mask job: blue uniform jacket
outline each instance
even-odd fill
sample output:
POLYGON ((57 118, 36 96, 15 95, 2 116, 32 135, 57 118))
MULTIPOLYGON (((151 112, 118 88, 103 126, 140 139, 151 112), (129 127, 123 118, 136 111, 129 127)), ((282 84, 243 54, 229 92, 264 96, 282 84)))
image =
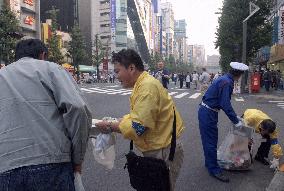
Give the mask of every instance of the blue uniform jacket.
POLYGON ((216 109, 222 109, 233 123, 237 124, 239 121, 230 101, 234 86, 234 80, 232 75, 230 74, 225 74, 214 81, 213 83, 208 89, 202 99, 203 103, 204 103, 210 107, 216 109))

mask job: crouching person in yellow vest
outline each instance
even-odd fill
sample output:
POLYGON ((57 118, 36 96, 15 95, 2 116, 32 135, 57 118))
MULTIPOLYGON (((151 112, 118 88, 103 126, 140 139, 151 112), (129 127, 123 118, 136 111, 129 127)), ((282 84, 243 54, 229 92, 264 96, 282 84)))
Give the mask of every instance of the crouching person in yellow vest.
POLYGON ((278 130, 279 130, 276 126, 276 124, 268 115, 261 111, 256 109, 247 109, 242 116, 244 120, 247 125, 254 128, 256 133, 259 133, 262 137, 266 139, 266 142, 262 142, 259 148, 255 157, 255 160, 260 162, 265 165, 269 165, 269 163, 267 160, 270 149, 271 147, 272 149, 272 153, 274 157, 275 158, 271 161, 271 165, 270 168, 277 169, 279 168, 279 160, 282 155, 283 155, 281 146, 278 142, 278 130))

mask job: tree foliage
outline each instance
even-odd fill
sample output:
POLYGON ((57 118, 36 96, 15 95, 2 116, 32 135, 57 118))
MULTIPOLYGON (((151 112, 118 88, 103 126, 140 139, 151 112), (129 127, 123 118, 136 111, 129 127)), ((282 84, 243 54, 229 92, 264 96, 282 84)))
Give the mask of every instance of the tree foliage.
POLYGON ((242 61, 242 48, 243 26, 243 20, 249 16, 249 2, 251 1, 261 8, 257 13, 248 20, 247 27, 247 62, 251 62, 257 51, 262 47, 271 44, 272 32, 272 22, 268 19, 271 13, 272 5, 272 0, 224 0, 222 9, 220 9, 221 16, 219 18, 219 25, 217 29, 217 41, 215 42, 216 48, 219 48, 220 54, 220 65, 223 71, 227 71, 229 67, 229 63, 232 61, 242 61))
POLYGON ((76 23, 72 29, 70 34, 71 38, 71 41, 69 42, 68 51, 68 56, 72 58, 73 66, 76 67, 77 71, 79 71, 79 65, 83 63, 87 56, 86 51, 86 44, 84 39, 82 35, 78 24, 76 23))
POLYGON ((8 7, 3 6, 0 10, 0 62, 1 60, 8 64, 15 60, 14 59, 14 54, 15 46, 17 41, 17 37, 14 35, 21 32, 20 31, 19 22, 14 13, 7 8, 8 7))
POLYGON ((56 7, 52 7, 52 9, 48 11, 50 15, 50 19, 52 20, 51 27, 51 37, 49 38, 47 42, 48 42, 49 57, 48 58, 51 62, 55 62, 56 63, 61 64, 62 61, 64 57, 63 56, 60 50, 60 40, 58 35, 57 34, 58 27, 57 18, 57 12, 59 11, 54 8, 56 7))

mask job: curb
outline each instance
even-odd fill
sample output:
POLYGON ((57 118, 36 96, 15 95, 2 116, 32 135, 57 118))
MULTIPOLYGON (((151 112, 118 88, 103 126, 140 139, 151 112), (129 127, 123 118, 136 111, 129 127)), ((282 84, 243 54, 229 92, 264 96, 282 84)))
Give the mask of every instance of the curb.
POLYGON ((276 173, 273 178, 268 187, 267 189, 266 187, 266 191, 284 191, 284 172, 280 172, 280 171, 276 173))

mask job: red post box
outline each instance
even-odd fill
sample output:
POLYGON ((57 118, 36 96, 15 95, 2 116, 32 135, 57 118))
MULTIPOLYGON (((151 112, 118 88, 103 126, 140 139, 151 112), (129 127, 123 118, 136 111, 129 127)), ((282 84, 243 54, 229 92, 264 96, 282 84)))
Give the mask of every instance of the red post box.
POLYGON ((258 73, 253 73, 251 79, 251 92, 256 93, 258 93, 260 89, 260 74, 258 73))

